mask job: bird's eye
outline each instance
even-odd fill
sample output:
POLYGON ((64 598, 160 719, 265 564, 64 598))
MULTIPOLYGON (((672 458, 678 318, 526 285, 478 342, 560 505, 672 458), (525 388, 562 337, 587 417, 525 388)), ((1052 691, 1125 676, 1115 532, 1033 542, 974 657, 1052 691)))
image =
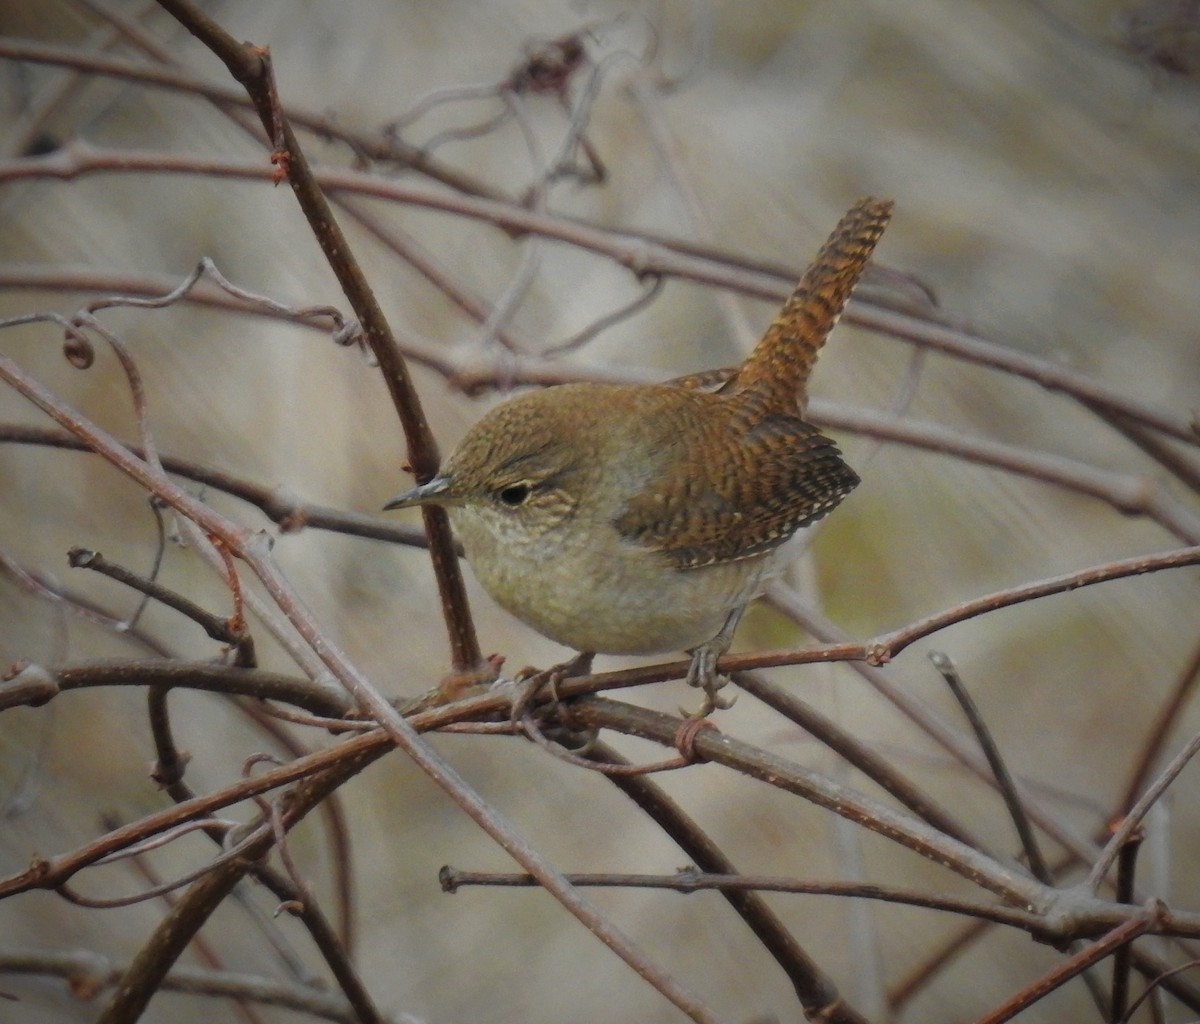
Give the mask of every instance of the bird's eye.
POLYGON ((514 508, 523 504, 529 496, 531 489, 529 484, 523 482, 505 487, 498 492, 499 499, 505 505, 514 508))

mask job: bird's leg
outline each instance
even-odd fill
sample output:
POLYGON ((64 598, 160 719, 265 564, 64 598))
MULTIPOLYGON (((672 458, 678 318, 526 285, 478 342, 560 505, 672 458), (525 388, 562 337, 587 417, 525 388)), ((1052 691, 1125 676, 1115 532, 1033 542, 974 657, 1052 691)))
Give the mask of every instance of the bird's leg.
POLYGON ((704 718, 717 709, 725 709, 731 706, 737 698, 721 699, 717 692, 726 685, 728 680, 718 675, 716 665, 719 658, 729 650, 736 629, 745 610, 745 605, 741 605, 731 611, 717 634, 690 651, 692 658, 686 679, 689 685, 702 688, 706 694, 700 710, 688 717, 704 718))

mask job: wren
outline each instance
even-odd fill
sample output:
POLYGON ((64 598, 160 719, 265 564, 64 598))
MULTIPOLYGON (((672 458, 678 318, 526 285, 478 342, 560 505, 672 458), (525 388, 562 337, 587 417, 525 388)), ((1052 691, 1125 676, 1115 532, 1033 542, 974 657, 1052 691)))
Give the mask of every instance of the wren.
POLYGON ((703 715, 718 707, 716 661, 728 648, 743 610, 786 564, 785 541, 835 508, 860 480, 833 443, 803 418, 808 380, 818 355, 890 219, 892 202, 866 198, 845 214, 757 346, 742 365, 653 384, 569 383, 518 396, 490 411, 468 432, 436 477, 387 502, 386 509, 429 504, 444 505, 476 577, 496 602, 548 638, 585 654, 652 654, 691 649, 688 682, 705 688, 703 715))

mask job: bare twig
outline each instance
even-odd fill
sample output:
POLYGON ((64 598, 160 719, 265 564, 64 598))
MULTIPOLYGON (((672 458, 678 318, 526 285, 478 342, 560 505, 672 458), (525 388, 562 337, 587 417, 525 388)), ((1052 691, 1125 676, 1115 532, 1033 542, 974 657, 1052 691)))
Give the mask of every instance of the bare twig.
MULTIPOLYGON (((605 256, 639 276, 654 274, 677 277, 780 302, 793 288, 796 276, 775 274, 747 266, 741 261, 685 243, 613 230, 578 220, 530 210, 518 204, 438 191, 355 171, 324 169, 314 178, 326 192, 348 192, 407 203, 487 222, 510 233, 534 233, 605 256)), ((1029 379, 1048 390, 1062 392, 1089 406, 1093 403, 1185 443, 1200 447, 1200 436, 1188 419, 1143 403, 1110 386, 1052 362, 987 341, 968 327, 945 322, 928 312, 897 311, 860 296, 851 300, 844 317, 847 322, 938 351, 961 360, 1029 379)), ((146 172, 272 181, 272 170, 261 165, 166 153, 104 152, 74 141, 50 156, 0 163, 0 183, 20 178, 47 177, 68 180, 84 174, 146 172)))
MULTIPOLYGON (((215 468, 170 455, 162 455, 164 471, 230 494, 258 508, 286 533, 312 528, 416 547, 426 547, 428 542, 423 530, 387 522, 378 517, 311 503, 283 487, 260 484, 215 468)), ((15 424, 0 423, 0 442, 31 444, 90 453, 91 449, 80 439, 65 431, 15 424)), ((145 456, 137 445, 124 445, 137 457, 145 456)))
POLYGON ((1052 874, 1042 854, 1016 783, 978 709, 962 681, 952 660, 945 653, 934 651, 929 654, 930 659, 947 684, 966 715, 992 771, 1016 829, 1027 861, 1034 876, 1046 884, 1053 884, 1052 874))
MULTIPOLYGON (((307 679, 263 670, 163 658, 153 661, 93 662, 70 665, 55 669, 38 668, 50 688, 47 692, 51 697, 61 691, 101 686, 155 686, 191 688, 284 702, 303 708, 317 715, 339 717, 350 713, 352 706, 344 691, 319 684, 307 679)), ((0 710, 26 702, 17 700, 19 676, 0 685, 0 710)))
MULTIPOLYGON (((163 990, 201 996, 250 1001, 308 1014, 341 1024, 360 1024, 362 1019, 345 998, 310 987, 245 973, 182 965, 171 970, 162 980, 163 990)), ((85 952, 25 952, 7 948, 0 950, 0 974, 59 977, 69 982, 74 992, 87 996, 93 996, 116 984, 128 969, 128 964, 97 954, 85 952)), ((384 1017, 401 1024, 415 1024, 415 1018, 384 1017)))
MULTIPOLYGON (((744 921, 789 978, 806 1015, 820 1019, 820 1013, 832 1024, 855 1024, 863 1018, 841 995, 835 983, 799 942, 761 896, 752 890, 722 889, 722 895, 744 921)), ((651 778, 619 776, 610 778, 614 785, 624 793, 672 839, 700 870, 727 875, 737 875, 737 869, 712 838, 651 778)), ((628 763, 619 753, 603 742, 596 742, 589 755, 600 761, 613 764, 628 763)))
POLYGON ((1097 890, 1119 855, 1121 850, 1141 824, 1143 818, 1200 749, 1200 733, 1196 733, 1191 739, 1165 767, 1158 777, 1124 817, 1090 872, 1086 884, 1093 891, 1097 890))
MULTIPOLYGON (((827 895, 908 905, 975 917, 989 922, 1011 925, 1037 934, 1044 920, 1040 916, 1011 907, 974 900, 924 893, 900 887, 871 883, 802 880, 794 878, 735 873, 714 873, 685 868, 672 875, 643 875, 619 873, 573 873, 568 876, 574 884, 585 887, 657 889, 686 893, 715 890, 723 892, 769 892, 805 895, 827 895)), ((453 892, 462 886, 526 887, 538 884, 530 875, 507 873, 461 871, 448 866, 441 869, 438 876, 444 891, 453 892)), ((814 1008, 806 1005, 806 1012, 811 1016, 814 1008)))
MULTIPOLYGON (((220 540, 246 562, 307 644, 408 755, 457 801, 459 806, 527 869, 596 935, 695 1021, 713 1021, 712 1011, 649 961, 632 942, 563 880, 560 873, 481 798, 441 756, 425 743, 321 629, 288 583, 283 579, 252 536, 191 497, 143 461, 135 457, 104 432, 61 403, 56 397, 23 374, 12 361, 0 356, 0 377, 146 488, 220 540)), ((121 989, 123 994, 109 1024, 139 1010, 132 989, 148 1000, 156 977, 161 977, 181 950, 173 941, 157 944, 153 957, 136 962, 137 982, 121 989)), ((180 914, 197 916, 196 928, 211 910, 210 901, 220 902, 231 883, 219 869, 196 884, 194 898, 180 901, 180 914)), ((259 75, 258 57, 244 52, 240 44, 221 33, 221 41, 241 75, 259 75)), ((204 15, 182 0, 159 0, 173 12, 179 12, 206 31, 220 31, 204 15)), ((373 338, 374 325, 352 299, 369 338, 373 338)), ((457 564, 446 527, 445 539, 449 560, 457 564)), ((402 376, 391 376, 392 386, 400 389, 402 376)), ((404 414, 407 419, 420 415, 409 408, 404 414)), ((394 362, 394 350, 384 357, 394 362)), ((288 138, 289 153, 295 139, 288 138)))
POLYGON ((733 672, 730 677, 736 686, 760 700, 816 738, 877 784, 924 821, 966 844, 982 850, 985 845, 948 811, 906 778, 884 757, 791 692, 766 680, 759 672, 733 672))
MULTIPOLYGON (((278 101, 267 51, 238 42, 187 0, 159 0, 162 5, 224 62, 232 75, 246 88, 275 150, 273 156, 292 189, 356 315, 389 390, 408 443, 410 467, 421 483, 436 474, 439 460, 436 445, 400 351, 366 277, 358 265, 278 101)), ((430 552, 446 616, 454 668, 459 671, 471 671, 482 661, 446 516, 440 508, 427 507, 422 511, 430 541, 430 552)))
MULTIPOLYGON (((220 103, 250 110, 254 107, 243 90, 235 86, 217 85, 181 69, 103 56, 87 49, 52 45, 30 40, 0 37, 0 58, 72 68, 93 75, 103 75, 137 82, 150 87, 181 91, 220 103)), ((442 163, 432 156, 395 138, 354 133, 336 119, 320 114, 289 108, 288 117, 319 137, 342 139, 359 157, 404 165, 463 193, 501 198, 498 191, 462 172, 442 163)))
POLYGON ((236 631, 231 620, 213 615, 182 595, 150 580, 144 579, 120 565, 111 562, 98 552, 76 547, 68 551, 69 564, 74 568, 86 568, 119 582, 179 612, 200 626, 212 640, 232 646, 237 646, 247 638, 245 633, 236 631))
POLYGON ((1167 738, 1177 724, 1182 710, 1192 695, 1200 678, 1200 646, 1196 647, 1180 675, 1175 686, 1167 700, 1160 707, 1150 728, 1138 762, 1133 769, 1124 791, 1116 806, 1115 817, 1120 818, 1126 816, 1145 787, 1150 773, 1161 754, 1167 738))
POLYGON ((1112 929, 1106 936, 1056 968, 1018 994, 995 1011, 978 1019, 975 1024, 1003 1024, 1049 993, 1147 931, 1166 914, 1166 907, 1154 900, 1139 916, 1112 929))
MULTIPOLYGON (((273 836, 271 829, 259 827, 241 845, 239 858, 224 859, 190 887, 169 912, 129 966, 97 1020, 97 1024, 132 1024, 140 1017, 151 997, 193 936, 229 894, 253 862, 269 851, 273 836)), ((360 771, 380 752, 361 751, 358 757, 297 786, 287 812, 286 825, 292 827, 348 778, 360 771)))

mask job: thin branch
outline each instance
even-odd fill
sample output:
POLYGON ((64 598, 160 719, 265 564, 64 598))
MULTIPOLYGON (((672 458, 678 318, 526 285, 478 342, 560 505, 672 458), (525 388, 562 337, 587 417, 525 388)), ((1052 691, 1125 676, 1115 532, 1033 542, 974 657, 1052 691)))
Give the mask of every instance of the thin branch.
POLYGON ((105 686, 150 686, 181 687, 282 702, 301 707, 317 715, 341 717, 352 712, 352 704, 344 691, 319 684, 305 678, 262 670, 175 659, 164 658, 151 661, 86 662, 55 668, 29 666, 25 671, 32 674, 25 680, 23 672, 0 685, 0 710, 29 703, 29 699, 19 699, 23 685, 32 681, 34 671, 44 681, 39 690, 43 702, 64 691, 105 686))
MULTIPOLYGON (((337 201, 340 208, 429 280, 438 289, 481 323, 488 319, 487 309, 481 300, 475 300, 401 229, 391 225, 385 226, 363 205, 344 198, 337 201)), ((158 62, 170 66, 177 66, 170 52, 138 25, 90 0, 86 2, 99 14, 120 25, 135 46, 158 62)), ((209 97, 212 103, 236 124, 258 141, 262 131, 248 114, 246 97, 241 97, 241 107, 209 97)), ((521 348, 507 331, 500 329, 497 334, 503 344, 516 350, 521 348)), ((424 156, 430 155, 431 147, 427 146, 421 151, 424 156)), ((395 134, 388 130, 385 134, 390 137, 395 134)), ((489 193, 498 199, 499 193, 489 193)), ((393 144, 402 145, 393 138, 393 144)))
MULTIPOLYGON (((135 82, 150 87, 185 92, 221 104, 253 110, 253 105, 241 88, 213 84, 182 69, 103 56, 90 49, 53 45, 31 40, 0 36, 0 58, 70 68, 94 75, 102 75, 135 82)), ((385 135, 366 135, 349 131, 343 123, 324 115, 289 107, 287 117, 318 137, 339 139, 347 144, 358 157, 406 166, 463 193, 502 199, 502 193, 466 174, 439 161, 430 154, 385 135)))
MULTIPOLYGON (((1132 964, 1132 947, 1127 945, 1119 948, 1113 958, 1109 1021, 1113 1024, 1118 1024, 1125 1018, 1129 997, 1129 983, 1132 964)), ((1122 847, 1118 861, 1116 897, 1121 902, 1132 903, 1135 890, 1134 880, 1137 857, 1141 842, 1140 834, 1136 834, 1122 847)))
MULTIPOLYGON (((726 766, 797 795, 912 850, 1013 903, 1045 911, 1055 894, 1030 877, 1010 869, 992 858, 825 775, 738 740, 715 729, 703 729, 695 734, 693 743, 697 756, 726 766)), ((593 728, 606 727, 672 745, 681 721, 667 715, 597 697, 571 702, 570 718, 593 728)))
POLYGON ((948 835, 976 849, 985 850, 984 843, 951 814, 904 776, 888 761, 868 744, 861 741, 791 692, 766 680, 760 673, 732 672, 731 679, 736 686, 755 697, 807 732, 877 784, 924 821, 948 835))
MULTIPOLYGON (((41 89, 37 95, 30 96, 19 115, 10 122, 4 147, 7 155, 18 155, 37 151, 56 142, 56 137, 47 127, 55 116, 72 99, 92 83, 90 74, 80 72, 61 76, 41 89)), ((121 33, 107 26, 99 26, 92 31, 76 52, 89 53, 111 50, 121 42, 121 33)), ((142 15, 157 8, 157 3, 143 4, 142 15)))
POLYGON ((544 347, 539 354, 543 358, 561 355, 578 349, 622 321, 633 318, 654 301, 662 291, 665 284, 665 277, 655 274, 647 274, 646 279, 649 283, 649 287, 644 287, 642 293, 618 309, 601 316, 571 337, 544 347))
POLYGON ((1181 713, 1200 681, 1200 646, 1197 645, 1168 698, 1159 709, 1149 730, 1147 739, 1143 745, 1141 757, 1131 772, 1130 778, 1118 803, 1115 816, 1119 818, 1126 816, 1145 787, 1155 764, 1161 755, 1168 737, 1180 720, 1181 713))
POLYGON ((381 732, 352 738, 335 747, 300 758, 253 778, 240 780, 215 791, 149 814, 109 832, 72 852, 49 859, 36 857, 28 869, 0 879, 0 899, 35 889, 56 889, 82 870, 93 865, 106 856, 182 822, 190 821, 280 787, 302 781, 318 774, 339 771, 347 764, 368 764, 391 748, 391 744, 381 732))
MULTIPOLYGON (((129 896, 100 898, 88 897, 76 892, 67 884, 57 888, 57 893, 72 904, 91 909, 110 909, 131 906, 173 893, 211 873, 225 863, 242 861, 248 848, 247 844, 238 844, 206 863, 171 880, 158 884, 129 896)), ((140 847, 133 850, 134 854, 142 852, 140 847)))
MULTIPOLYGON (((345 196, 337 197, 338 205, 362 227, 421 275, 450 301, 480 325, 489 320, 489 304, 467 284, 458 280, 415 238, 398 225, 386 222, 372 214, 368 205, 345 196)), ((510 351, 527 352, 533 349, 532 343, 518 338, 511 329, 502 325, 494 325, 494 335, 503 348, 510 351)), ((407 358, 424 362, 409 345, 402 345, 407 358)))
MULTIPOLYGON (((424 531, 413 527, 391 523, 379 517, 307 502, 284 487, 260 484, 190 460, 163 454, 161 463, 166 472, 226 493, 256 507, 286 533, 298 532, 306 528, 318 529, 413 547, 427 547, 428 541, 424 531)), ((10 423, 0 423, 0 442, 37 445, 95 454, 85 442, 65 431, 10 423)), ((144 458, 144 453, 137 445, 122 444, 138 458, 144 458)))
POLYGON ((974 436, 956 428, 846 405, 814 399, 808 409, 814 424, 952 456, 1027 477, 1104 501, 1125 515, 1145 515, 1185 543, 1200 543, 1200 515, 1171 494, 1162 483, 1148 476, 1114 472, 1056 454, 1016 446, 974 436))
MULTIPOLYGON (((223 861, 192 885, 168 913, 128 967, 117 987, 97 1019, 97 1024, 135 1024, 172 966, 194 936, 250 868, 251 864, 266 854, 274 840, 270 828, 258 827, 241 846, 242 857, 223 861)), ((382 752, 362 752, 358 756, 316 777, 303 781, 293 790, 284 824, 290 828, 349 778, 361 770, 382 752)))
POLYGON ((977 1019, 976 1024, 1003 1024, 1059 987, 1149 930, 1167 914, 1166 907, 1157 901, 1153 901, 1139 916, 1114 928, 1102 939, 1092 944, 1080 953, 1072 957, 1018 994, 995 1011, 977 1019))
POLYGON ((952 660, 945 653, 934 651, 928 655, 934 666, 944 679, 967 718, 987 760, 1018 834, 1028 864, 1034 876, 1045 884, 1053 884, 1052 874, 1042 854, 1015 780, 1009 771, 996 743, 969 692, 963 683, 952 660))
MULTIPOLYGON (((826 1020, 833 1024, 854 1024, 864 1019, 840 994, 835 983, 801 945, 763 898, 753 891, 722 889, 722 894, 787 975, 808 1018, 826 1020)), ((733 863, 713 840, 654 780, 643 777, 617 776, 609 779, 666 833, 701 871, 730 875, 739 873, 733 863)), ((608 764, 629 763, 619 753, 606 744, 597 741, 589 755, 608 764)))
MULTIPOLYGON (((525 868, 542 880, 545 886, 578 919, 677 1006, 697 1021, 715 1021, 710 1010, 645 957, 637 946, 562 879, 561 874, 475 791, 445 759, 424 742, 321 628, 296 593, 267 556, 257 535, 237 526, 165 478, 24 373, 9 358, 0 356, 0 377, 129 476, 206 531, 215 536, 248 565, 306 644, 394 740, 468 815, 525 868)), ((202 908, 207 908, 207 899, 221 899, 217 889, 204 888, 196 898, 202 908)), ((154 974, 166 972, 170 959, 155 960, 154 974)), ((162 947, 168 954, 177 950, 173 943, 162 947)), ((180 0, 160 0, 177 8, 180 0)))
MULTIPOLYGON (((238 42, 188 0, 160 0, 160 4, 225 63, 230 72, 247 90, 274 148, 273 157, 290 186, 357 318, 387 386, 405 434, 409 465, 420 483, 436 475, 439 459, 435 442, 403 358, 377 300, 340 227, 277 98, 268 51, 238 42)), ((422 512, 430 542, 430 554, 442 601, 451 647, 452 662, 456 671, 471 671, 482 662, 459 565, 455 553, 445 510, 427 505, 422 512)))
POLYGON ((1168 764, 1154 782, 1126 814, 1094 865, 1085 884, 1093 891, 1097 890, 1120 853, 1122 848, 1140 826, 1144 817, 1200 749, 1200 733, 1196 733, 1191 739, 1168 764))
MULTIPOLYGON (((1040 915, 1004 905, 937 894, 929 894, 906 888, 873 883, 805 880, 787 877, 736 873, 714 873, 685 868, 672 875, 653 875, 618 873, 572 873, 567 876, 576 885, 584 887, 655 889, 687 894, 701 891, 740 892, 769 892, 802 895, 822 895, 871 900, 937 910, 1015 927, 1037 935, 1044 921, 1040 915)), ((446 866, 440 870, 439 877, 443 890, 452 893, 462 886, 527 887, 538 884, 526 874, 463 871, 446 866)), ((806 1005, 805 1009, 810 1018, 821 1008, 806 1005)), ((835 993, 827 997, 831 1003, 840 998, 835 993)))
POLYGON ((981 920, 976 920, 968 923, 948 938, 941 941, 941 945, 934 953, 891 986, 887 994, 887 1004, 889 1009, 898 1016, 903 1014, 906 1005, 931 983, 935 975, 968 949, 973 944, 988 932, 991 923, 981 920))
POLYGON ((354 1011, 356 1024, 378 1024, 386 1019, 376 1005, 352 961, 351 950, 346 941, 347 936, 338 934, 311 893, 305 893, 302 900, 292 886, 289 880, 270 868, 262 866, 255 869, 255 875, 281 902, 297 905, 295 915, 303 924, 354 1011))
POLYGON ((1200 968, 1200 959, 1194 959, 1178 965, 1151 978, 1146 988, 1130 1006, 1126 1016, 1120 1024, 1128 1024, 1143 1002, 1159 993, 1160 986, 1170 990, 1171 982, 1176 980, 1180 974, 1200 968))
POLYGON ((151 580, 143 578, 123 567, 106 559, 101 553, 73 546, 68 552, 68 561, 72 568, 86 568, 112 579, 178 612, 198 625, 213 640, 235 648, 247 639, 247 634, 234 630, 230 619, 211 614, 186 597, 151 580))
MULTIPOLYGON (((810 417, 817 425, 917 447, 1018 474, 1106 502, 1124 514, 1145 515, 1185 543, 1195 543, 1200 536, 1200 518, 1160 484, 1146 477, 1103 470, 1065 457, 976 438, 951 428, 815 399, 810 404, 810 417)), ((253 484, 231 475, 171 456, 162 456, 168 471, 222 489, 257 506, 286 530, 309 526, 409 544, 414 543, 418 531, 389 528, 382 520, 307 503, 284 489, 253 484)), ((545 363, 523 358, 520 366, 508 368, 512 384, 549 384, 584 379, 605 379, 619 383, 647 379, 631 371, 594 373, 566 364, 545 363)), ((86 446, 62 432, 16 424, 0 424, 0 440, 86 450, 86 446)), ((434 368, 469 390, 497 381, 504 370, 468 369, 460 360, 439 357, 434 368)))
MULTIPOLYGON (((194 995, 254 1002, 304 1013, 341 1024, 361 1024, 362 1019, 345 998, 310 987, 250 974, 181 965, 166 974, 160 983, 163 990, 194 995)), ((25 952, 10 948, 0 949, 0 974, 60 977, 67 981, 74 992, 97 995, 118 982, 128 969, 128 964, 89 952, 25 952)), ((384 1017, 399 1024, 415 1024, 415 1018, 384 1017)))
MULTIPOLYGON (((334 962, 348 959, 352 951, 353 933, 353 890, 348 833, 343 806, 339 794, 334 792, 319 807, 325 818, 335 879, 341 935, 330 940, 332 932, 320 908, 310 895, 300 916, 336 974, 349 969, 334 962)), ((178 804, 195 798, 195 793, 181 780, 187 758, 178 751, 173 738, 168 711, 168 698, 171 687, 163 684, 152 684, 148 692, 149 714, 157 755, 152 777, 178 804)), ((258 726, 266 731, 296 759, 311 753, 285 731, 280 730, 257 703, 250 706, 239 705, 258 726)), ((274 892, 287 887, 286 880, 279 880, 268 866, 260 862, 252 867, 253 875, 274 892)), ((286 960, 291 960, 290 951, 284 949, 280 940, 268 933, 275 947, 286 960)), ((224 833, 206 827, 206 834, 221 846, 224 841, 224 833)), ((346 987, 347 993, 356 1004, 365 1000, 365 992, 356 994, 346 987)), ((253 905, 243 900, 249 912, 253 913, 253 905)))
POLYGON ((1143 452, 1168 471, 1195 494, 1200 494, 1200 466, 1179 452, 1164 440, 1137 423, 1130 422, 1124 417, 1097 403, 1087 405, 1097 415, 1124 436, 1143 452))
POLYGON ((1164 570, 1200 564, 1200 544, 1159 553, 1118 560, 998 591, 964 603, 958 606, 917 621, 883 636, 869 647, 868 661, 876 665, 886 663, 912 643, 948 627, 992 611, 1106 582, 1164 570))
MULTIPOLYGON (((961 764, 989 785, 995 786, 994 775, 974 743, 967 740, 960 730, 921 701, 914 692, 892 673, 861 660, 848 662, 848 668, 905 715, 920 729, 961 764)), ((848 643, 848 634, 805 605, 792 588, 776 583, 768 593, 772 604, 809 634, 833 648, 848 643)), ((1031 798, 1026 803, 1030 816, 1041 829, 1071 852, 1080 862, 1091 863, 1100 852, 1097 846, 1087 835, 1074 831, 1064 820, 1060 810, 1046 807, 1031 798)))
MULTIPOLYGON (((778 302, 789 294, 796 277, 783 277, 742 265, 739 261, 680 242, 606 228, 580 220, 530 210, 517 204, 443 192, 356 171, 324 169, 314 176, 322 188, 332 193, 350 192, 413 205, 487 222, 509 233, 533 233, 605 256, 639 276, 657 274, 740 291, 747 295, 778 302)), ((1119 390, 1066 367, 986 340, 966 327, 943 322, 931 314, 895 311, 860 295, 850 301, 844 321, 950 355, 961 360, 1029 379, 1047 390, 1061 392, 1083 403, 1096 403, 1129 419, 1194 446, 1200 446, 1200 435, 1187 417, 1177 416, 1133 398, 1119 390)), ((264 181, 273 180, 273 171, 258 164, 165 153, 105 152, 75 140, 49 156, 0 163, 0 183, 37 176, 70 180, 83 174, 147 172, 264 181)))
MULTIPOLYGON (((206 967, 218 970, 225 970, 227 965, 208 937, 202 934, 197 936, 193 944, 194 953, 206 967)), ((133 858, 130 868, 152 886, 160 885, 162 879, 145 858, 133 858)), ((239 1015, 249 1024, 263 1024, 262 1018, 256 1007, 244 1000, 240 1000, 235 1004, 239 1015)), ((118 827, 119 821, 111 816, 106 814, 101 816, 101 823, 106 828, 118 827)), ((166 894, 162 897, 169 907, 173 903, 173 895, 166 894)), ((244 891, 240 891, 238 895, 244 895, 244 891)))
POLYGON ((154 683, 147 690, 147 715, 157 757, 149 775, 176 803, 190 798, 195 795, 183 781, 185 770, 191 755, 179 750, 175 740, 169 712, 169 701, 170 687, 159 683, 154 683))
MULTIPOLYGON (((863 642, 832 643, 817 646, 722 655, 717 666, 721 674, 788 665, 860 661, 874 667, 887 664, 914 643, 949 627, 999 609, 1114 580, 1200 564, 1200 545, 1104 563, 1084 569, 990 593, 954 606, 863 642)), ((559 688, 561 695, 589 694, 604 690, 685 678, 690 662, 683 660, 618 671, 579 677, 565 681, 559 688)), ((0 377, 4 376, 4 363, 0 358, 0 377)))
MULTIPOLYGON (((163 658, 171 657, 172 653, 167 647, 135 626, 131 627, 125 619, 118 617, 86 598, 60 586, 55 580, 25 568, 4 549, 0 547, 0 571, 6 574, 25 590, 40 600, 48 601, 60 611, 65 611, 83 620, 131 640, 144 650, 163 658)), ((5 706, 0 697, 0 710, 5 706)))

